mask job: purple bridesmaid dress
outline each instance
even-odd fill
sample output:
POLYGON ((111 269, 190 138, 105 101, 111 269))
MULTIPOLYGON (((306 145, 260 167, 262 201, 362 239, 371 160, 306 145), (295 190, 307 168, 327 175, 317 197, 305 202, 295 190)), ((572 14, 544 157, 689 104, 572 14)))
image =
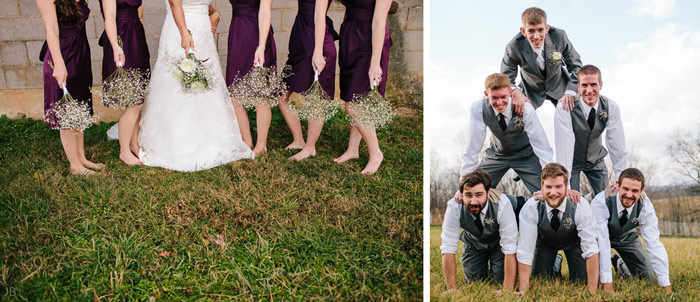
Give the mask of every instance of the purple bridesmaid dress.
MULTIPOLYGON (((253 67, 255 51, 258 45, 258 39, 259 35, 258 26, 258 16, 260 0, 230 0, 232 7, 232 18, 229 30, 228 41, 228 52, 226 72, 226 85, 230 86, 237 77, 245 76, 253 67)), ((271 25, 267 38, 264 59, 264 67, 276 66, 276 48, 273 36, 273 30, 271 25)))
MULTIPOLYGON (((286 65, 291 66, 292 75, 284 79, 290 91, 301 93, 309 89, 314 80, 314 72, 312 64, 312 57, 315 45, 314 28, 314 23, 315 0, 298 0, 298 12, 291 31, 289 42, 289 53, 286 65)), ((328 95, 333 99, 335 92, 335 81, 336 51, 334 40, 338 40, 339 36, 334 29, 332 20, 326 16, 326 28, 323 47, 323 55, 326 59, 326 65, 319 75, 319 82, 321 86, 328 95)))
MULTIPOLYGON (((117 35, 121 38, 123 45, 123 49, 125 57, 124 68, 129 69, 135 68, 143 72, 150 71, 150 57, 146 40, 144 28, 138 17, 138 7, 142 5, 142 0, 116 0, 117 7, 116 18, 117 35)), ((102 78, 103 80, 111 75, 117 68, 113 58, 113 50, 110 42, 104 30, 98 44, 103 47, 102 78)), ((100 0, 100 5, 102 9, 102 3, 100 0)))
MULTIPOLYGON (((90 11, 85 0, 81 0, 78 5, 83 17, 79 20, 67 20, 67 16, 61 16, 57 9, 57 14, 59 30, 59 41, 61 53, 67 70, 67 76, 66 85, 69 92, 73 98, 89 106, 91 115, 93 113, 92 108, 92 102, 90 88, 92 85, 92 74, 90 50, 86 34, 85 23, 89 15, 90 11)), ((52 127, 58 126, 56 118, 52 112, 56 104, 63 96, 63 90, 58 84, 53 76, 53 70, 48 64, 54 60, 45 41, 40 54, 40 58, 44 61, 43 67, 44 89, 44 103, 45 123, 52 127)))
MULTIPOLYGON (((368 73, 372 54, 372 21, 376 0, 342 0, 342 4, 346 7, 345 19, 341 26, 339 50, 340 84, 340 98, 348 102, 352 101, 353 95, 363 94, 370 90, 368 73)), ((386 85, 389 54, 389 50, 392 44, 387 25, 385 29, 385 36, 380 61, 380 66, 382 70, 382 79, 378 86, 378 91, 384 97, 386 85)))

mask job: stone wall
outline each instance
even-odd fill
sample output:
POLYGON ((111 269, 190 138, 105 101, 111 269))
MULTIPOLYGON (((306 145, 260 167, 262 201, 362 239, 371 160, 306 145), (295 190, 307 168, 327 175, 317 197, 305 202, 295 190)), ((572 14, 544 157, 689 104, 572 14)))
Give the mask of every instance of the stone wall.
MULTIPOLYGON (((0 0, 0 115, 5 114, 12 118, 19 116, 27 116, 39 119, 43 118, 43 92, 42 65, 37 56, 45 38, 45 30, 34 0, 0 0)), ((393 13, 402 29, 403 45, 394 45, 392 51, 403 52, 406 70, 422 77, 423 61, 423 0, 398 0, 398 10, 393 13)), ((277 46, 278 63, 280 67, 287 61, 289 37, 296 13, 297 0, 273 0, 271 21, 277 46)), ((156 58, 160 31, 166 14, 166 0, 143 0, 144 14, 144 22, 152 66, 156 58)), ((104 27, 103 19, 99 11, 99 0, 87 0, 91 11, 86 27, 91 50, 94 85, 99 85, 101 81, 102 48, 97 43, 104 27)), ((218 26, 216 35, 222 68, 225 68, 228 33, 232 12, 230 2, 226 0, 212 0, 213 4, 220 12, 222 18, 218 26)), ((344 8, 339 0, 334 0, 328 13, 338 32, 344 16, 344 8)), ((103 120, 116 120, 120 111, 102 108, 97 100, 95 105, 103 120)))

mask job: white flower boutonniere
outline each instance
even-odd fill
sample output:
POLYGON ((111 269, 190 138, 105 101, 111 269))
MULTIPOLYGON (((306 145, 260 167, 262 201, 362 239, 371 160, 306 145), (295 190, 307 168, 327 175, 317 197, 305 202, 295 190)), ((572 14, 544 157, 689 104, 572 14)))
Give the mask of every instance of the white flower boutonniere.
POLYGON ((554 52, 549 55, 549 61, 550 65, 554 66, 558 66, 562 64, 563 60, 563 55, 559 52, 554 52))
POLYGON ((630 221, 634 224, 632 225, 639 226, 640 220, 639 218, 634 218, 630 221))
POLYGON ((516 128, 520 127, 524 127, 524 123, 523 116, 519 116, 517 114, 514 118, 514 125, 516 128))
POLYGON ((485 224, 491 226, 493 226, 494 222, 493 219, 489 218, 485 218, 484 221, 485 224))
POLYGON ((572 219, 571 218, 567 218, 562 221, 563 226, 567 229, 570 229, 573 225, 574 223, 572 219))
POLYGON ((607 121, 608 117, 608 113, 605 111, 600 111, 598 114, 601 121, 607 121))

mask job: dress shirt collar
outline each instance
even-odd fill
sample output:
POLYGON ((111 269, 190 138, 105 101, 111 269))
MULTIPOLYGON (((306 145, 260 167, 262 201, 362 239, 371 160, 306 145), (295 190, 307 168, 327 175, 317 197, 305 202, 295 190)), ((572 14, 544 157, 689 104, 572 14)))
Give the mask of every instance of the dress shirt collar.
MULTIPOLYGON (((502 114, 503 114, 505 119, 508 122, 510 120, 512 113, 511 107, 512 103, 512 98, 509 98, 507 106, 505 110, 502 114)), ((492 106, 493 111, 496 117, 498 117, 499 112, 492 106)))
MULTIPOLYGON (((558 209, 560 213, 564 214, 566 207, 566 197, 562 202, 556 209, 558 209)), ((545 201, 543 201, 545 204, 548 215, 554 208, 553 208, 545 201)))
MULTIPOLYGON (((581 104, 581 109, 583 113, 585 118, 587 119, 589 114, 592 107, 586 104, 582 99, 582 97, 580 97, 579 100, 580 106, 581 104)), ((599 99, 595 102, 597 103, 593 106, 596 108, 596 112, 599 112, 600 104, 600 99, 599 99)))
MULTIPOLYGON (((480 220, 483 222, 484 219, 487 211, 488 211, 489 205, 488 199, 484 206, 479 215, 480 220)), ((474 216, 470 211, 470 213, 471 214, 473 218, 474 216)))
MULTIPOLYGON (((616 196, 617 209, 618 213, 618 217, 622 215, 623 210, 627 209, 628 211, 628 215, 632 214, 631 213, 631 210, 633 206, 637 203, 633 204, 630 208, 625 208, 623 204, 621 202, 619 192, 616 196)), ((637 202, 639 202, 638 200, 637 202)))
POLYGON ((528 43, 532 49, 533 51, 536 55, 540 55, 541 54, 544 58, 544 52, 543 54, 544 48, 544 42, 540 48, 536 48, 532 46, 533 45, 528 43))

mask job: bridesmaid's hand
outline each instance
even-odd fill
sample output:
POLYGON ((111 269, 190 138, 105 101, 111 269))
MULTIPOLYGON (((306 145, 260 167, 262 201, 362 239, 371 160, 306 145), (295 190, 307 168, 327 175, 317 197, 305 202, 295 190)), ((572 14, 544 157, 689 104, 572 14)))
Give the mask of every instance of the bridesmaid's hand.
POLYGON ((114 62, 117 67, 122 66, 125 62, 125 56, 122 48, 118 46, 114 47, 113 45, 113 49, 114 57, 113 55, 114 62))
POLYGON ((382 70, 379 64, 371 64, 368 73, 369 77, 370 86, 372 89, 375 85, 378 86, 382 79, 382 70))
POLYGON ((254 59, 254 66, 258 66, 256 65, 262 66, 265 62, 264 53, 265 55, 265 50, 264 46, 258 46, 255 52, 254 59))
POLYGON ((189 50, 195 51, 194 43, 193 39, 189 32, 184 32, 186 33, 181 34, 181 46, 185 51, 186 56, 189 52, 189 50))
POLYGON ((57 82, 59 87, 63 87, 63 84, 65 84, 67 77, 67 70, 65 64, 62 62, 58 63, 54 63, 53 76, 57 82))
POLYGON ((319 74, 324 70, 326 62, 326 58, 320 53, 314 52, 312 58, 312 64, 313 68, 317 75, 318 74, 319 74))

